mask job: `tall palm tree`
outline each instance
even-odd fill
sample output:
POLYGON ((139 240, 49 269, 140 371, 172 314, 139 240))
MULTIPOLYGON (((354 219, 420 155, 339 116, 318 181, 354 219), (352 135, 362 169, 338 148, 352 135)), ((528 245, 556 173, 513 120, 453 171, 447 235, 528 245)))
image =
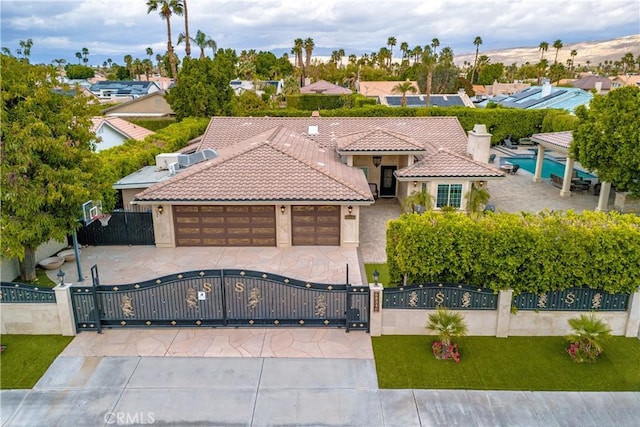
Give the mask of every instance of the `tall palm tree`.
POLYGON ((571 63, 571 69, 573 70, 575 66, 575 56, 577 56, 578 51, 574 49, 570 51, 571 63))
MULTIPOLYGON (((203 32, 201 30, 197 30, 196 37, 191 39, 200 49, 200 55, 199 59, 204 59, 206 55, 205 54, 205 48, 212 48, 214 56, 217 49, 217 43, 203 32)), ((181 34, 177 42, 180 43, 180 38, 187 35, 185 34, 181 34)))
POLYGON ((150 60, 153 55, 153 49, 151 47, 147 47, 146 50, 147 57, 148 55, 150 60))
POLYGON ((305 69, 308 69, 310 67, 313 50, 315 46, 315 44, 312 38, 308 38, 304 40, 305 62, 305 69))
MULTIPOLYGON (((393 57, 393 47, 396 46, 397 42, 397 40, 395 37, 391 36, 392 37, 389 37, 387 41, 387 46, 389 47, 390 55, 391 60, 393 57)), ((390 63, 392 61, 389 61, 389 65, 390 63)))
POLYGON ((21 40, 20 39, 19 43, 23 57, 23 58, 27 60, 27 63, 30 55, 31 49, 33 45, 33 40, 30 38, 25 41, 21 40))
POLYGON ((81 52, 77 52, 76 51, 75 56, 78 60, 78 64, 80 64, 82 59, 82 54, 81 52))
POLYGON ((435 54, 437 53, 437 49, 440 45, 439 39, 437 38, 433 38, 431 44, 432 49, 433 47, 433 53, 435 54))
POLYGON ((541 60, 542 60, 544 56, 544 54, 548 49, 549 45, 547 42, 543 41, 544 42, 541 42, 539 46, 539 50, 541 53, 540 61, 541 60))
POLYGON ((63 63, 64 65, 67 61, 63 58, 58 58, 60 59, 55 59, 51 61, 56 64, 57 64, 57 67, 58 71, 62 71, 63 67, 63 63))
POLYGON ((84 47, 82 49, 82 54, 83 58, 82 61, 86 64, 88 62, 88 58, 89 52, 88 48, 84 47))
POLYGON ((474 81, 477 65, 479 49, 479 47, 483 42, 482 38, 480 36, 476 36, 473 42, 473 43, 476 47, 475 57, 473 71, 472 69, 471 84, 475 83, 474 82, 474 81))
POLYGON ((399 93, 402 95, 401 100, 401 107, 406 107, 407 102, 407 98, 406 96, 407 92, 416 93, 417 91, 416 87, 408 80, 407 81, 399 83, 392 88, 392 93, 399 93))
POLYGON ((147 0, 147 14, 157 11, 162 19, 166 21, 167 27, 167 52, 173 78, 177 78, 177 68, 176 59, 173 48, 171 36, 171 29, 170 20, 172 13, 181 16, 183 13, 183 4, 182 0, 147 0))
POLYGON ((191 51, 190 40, 194 40, 192 39, 191 39, 189 34, 188 17, 187 0, 182 0, 183 6, 185 25, 185 52, 187 57, 190 57, 191 51))
POLYGON ((402 53, 402 59, 403 59, 407 58, 409 49, 408 43, 406 42, 401 42, 400 47, 400 49, 402 53))
POLYGON ((433 73, 434 67, 437 61, 437 56, 431 52, 431 46, 425 46, 422 56, 422 62, 425 67, 427 72, 426 81, 426 87, 425 94, 426 92, 425 102, 425 106, 428 107, 430 106, 430 98, 432 89, 432 85, 433 73))
POLYGON ((107 58, 107 63, 109 68, 111 68, 113 61, 111 58, 107 58))
POLYGON ((294 45, 290 53, 295 55, 295 65, 300 68, 303 68, 302 55, 304 44, 304 43, 303 39, 299 38, 298 38, 294 40, 294 45))
POLYGON ((553 45, 552 45, 555 50, 556 48, 555 60, 554 58, 554 63, 557 63, 557 59, 559 51, 563 46, 563 44, 561 40, 557 40, 555 41, 554 41, 553 45))
POLYGON ((130 78, 132 78, 133 73, 131 72, 133 71, 132 68, 133 59, 131 55, 125 55, 123 59, 125 63, 126 67, 127 70, 130 78))

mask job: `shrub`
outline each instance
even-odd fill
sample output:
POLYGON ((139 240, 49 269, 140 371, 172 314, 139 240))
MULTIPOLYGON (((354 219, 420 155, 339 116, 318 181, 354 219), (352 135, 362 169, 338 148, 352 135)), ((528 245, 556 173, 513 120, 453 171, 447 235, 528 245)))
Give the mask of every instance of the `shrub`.
POLYGON ((587 315, 582 313, 579 317, 569 319, 568 322, 573 332, 565 338, 570 342, 567 351, 574 361, 578 363, 594 362, 603 351, 603 344, 611 335, 611 330, 603 320, 596 318, 594 314, 587 315))

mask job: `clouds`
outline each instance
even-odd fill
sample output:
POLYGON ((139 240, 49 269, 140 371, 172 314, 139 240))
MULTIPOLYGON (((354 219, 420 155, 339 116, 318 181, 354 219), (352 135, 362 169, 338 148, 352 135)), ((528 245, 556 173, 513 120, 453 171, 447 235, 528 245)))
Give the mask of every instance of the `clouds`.
MULTIPOLYGON (((318 51, 342 48, 349 54, 377 51, 391 35, 400 43, 404 41, 411 46, 430 44, 432 38, 439 38, 441 47, 450 46, 457 55, 474 51, 473 40, 477 35, 483 38, 482 50, 538 45, 542 41, 552 42, 559 38, 566 44, 579 41, 608 39, 640 32, 640 3, 636 0, 583 1, 567 0, 429 0, 226 0, 187 0, 190 32, 203 31, 217 42, 220 48, 274 50, 279 54, 290 51, 294 39, 312 37, 318 51)), ((152 47, 157 54, 166 51, 166 24, 155 11, 148 15, 145 0, 113 0, 53 1, 2 0, 1 31, 2 46, 15 51, 20 40, 33 39, 32 61, 49 63, 52 58, 64 57, 73 62, 73 53, 86 46, 90 51, 90 64, 102 63, 108 55, 119 63, 125 54, 144 58, 146 47, 152 47)), ((180 32, 184 32, 184 19, 175 15, 171 21, 174 45, 180 32)))

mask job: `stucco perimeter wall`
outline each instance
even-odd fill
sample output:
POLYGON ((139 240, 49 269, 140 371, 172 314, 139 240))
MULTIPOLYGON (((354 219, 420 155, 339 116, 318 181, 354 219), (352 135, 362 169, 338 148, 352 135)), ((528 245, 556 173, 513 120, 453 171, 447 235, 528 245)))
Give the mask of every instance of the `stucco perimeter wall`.
MULTIPOLYGON (((382 309, 382 335, 433 335, 434 333, 426 329, 429 314, 435 313, 435 310, 413 309, 382 309)), ((496 336, 496 329, 498 317, 498 310, 462 310, 458 311, 463 315, 468 327, 468 335, 477 336, 496 336)))
MULTIPOLYGON (((572 331, 568 324, 569 319, 578 317, 582 314, 591 314, 587 312, 563 311, 534 312, 536 311, 518 311, 517 314, 511 314, 509 324, 509 336, 562 336, 567 335, 572 331)), ((612 335, 625 335, 627 320, 629 313, 625 312, 599 312, 595 314, 597 318, 605 321, 612 330, 612 335)))
MULTIPOLYGON (((17 258, 10 258, 0 257, 0 270, 1 280, 5 282, 10 282, 16 279, 20 275, 19 262, 17 258)), ((48 257, 53 256, 58 252, 67 247, 66 242, 53 240, 52 240, 39 246, 36 251, 35 255, 36 263, 48 257)))
POLYGON ((0 309, 0 334, 17 334, 36 335, 45 334, 62 335, 61 325, 59 317, 58 307, 56 303, 3 303, 0 309))

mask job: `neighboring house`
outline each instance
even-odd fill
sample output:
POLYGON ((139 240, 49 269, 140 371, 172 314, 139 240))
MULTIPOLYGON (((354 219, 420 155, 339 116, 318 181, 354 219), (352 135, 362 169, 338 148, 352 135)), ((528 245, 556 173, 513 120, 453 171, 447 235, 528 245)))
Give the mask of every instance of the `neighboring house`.
POLYGON ((456 117, 386 118, 270 118, 213 117, 194 154, 169 153, 157 156, 156 163, 120 180, 113 187, 122 191, 123 202, 149 206, 152 210, 156 243, 160 247, 191 246, 274 246, 321 245, 355 247, 359 245, 359 207, 375 204, 375 196, 403 199, 415 192, 425 191, 434 196, 436 210, 448 205, 466 210, 466 195, 473 185, 483 187, 488 180, 504 178, 503 173, 487 164, 491 137, 481 125, 466 134, 456 117))
POLYGON ((320 80, 313 83, 303 86, 300 90, 300 94, 312 94, 335 95, 349 95, 353 93, 351 89, 347 88, 328 82, 324 80, 320 80))
POLYGON ((236 95, 240 95, 242 93, 246 91, 254 91, 259 96, 263 94, 265 86, 273 86, 275 89, 275 95, 279 95, 282 93, 284 82, 283 80, 273 80, 259 81, 241 80, 237 79, 231 81, 230 84, 236 95))
POLYGON ((500 95, 476 104, 478 106, 483 107, 492 102, 507 107, 525 109, 563 109, 573 113, 578 106, 583 105, 588 105, 593 97, 591 93, 578 88, 555 87, 546 82, 543 86, 533 86, 518 92, 511 95, 500 95))
POLYGON ((139 97, 108 108, 102 111, 105 116, 128 117, 160 117, 175 116, 171 107, 165 99, 165 92, 155 92, 151 94, 139 97))
POLYGON ((640 87, 640 75, 620 75, 612 78, 612 89, 614 89, 626 86, 633 86, 640 87))
MULTIPOLYGON (((402 81, 359 81, 357 86, 359 87, 358 93, 365 96, 370 97, 375 97, 379 99, 384 96, 389 95, 395 94, 394 89, 398 84, 405 83, 402 81)), ((409 82, 418 90, 418 85, 416 81, 411 81, 409 82)))
POLYGON ((172 87, 174 83, 173 79, 156 74, 149 76, 149 79, 145 74, 141 74, 136 76, 137 81, 150 81, 156 83, 159 88, 163 91, 165 91, 172 87))
MULTIPOLYGON (((484 86, 485 90, 485 94, 490 96, 503 95, 510 95, 528 88, 532 85, 529 83, 523 83, 519 82, 509 83, 501 83, 494 81, 493 85, 488 85, 484 86)), ((474 90, 476 89, 476 85, 474 85, 474 90)), ((479 93, 476 91, 476 95, 479 93)))
POLYGON ((594 91, 598 94, 607 94, 612 87, 612 81, 606 77, 594 76, 592 75, 583 77, 570 83, 574 88, 578 88, 587 91, 594 91))
POLYGON ((92 117, 93 125, 91 129, 99 139, 96 143, 96 152, 100 151, 120 145, 129 139, 142 140, 146 137, 155 133, 152 131, 117 117, 92 117))
POLYGON ((100 81, 90 85, 90 91, 103 102, 123 102, 150 94, 161 90, 159 86, 154 82, 140 81, 100 81))

